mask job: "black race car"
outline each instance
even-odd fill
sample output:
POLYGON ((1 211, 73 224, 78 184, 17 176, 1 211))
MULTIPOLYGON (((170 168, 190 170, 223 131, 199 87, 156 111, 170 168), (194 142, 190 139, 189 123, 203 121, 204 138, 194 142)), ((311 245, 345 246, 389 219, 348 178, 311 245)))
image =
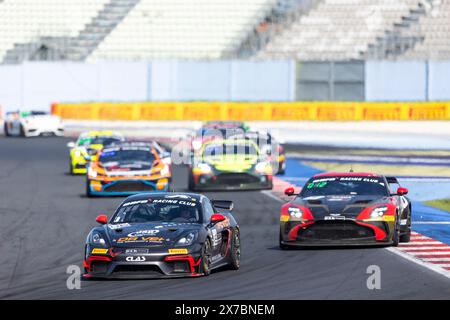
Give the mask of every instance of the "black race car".
POLYGON ((126 198, 109 220, 106 215, 97 216, 97 221, 102 225, 91 230, 87 238, 83 265, 85 278, 145 278, 194 276, 209 275, 212 269, 224 266, 237 270, 240 265, 240 239, 239 226, 230 212, 233 205, 231 201, 211 200, 202 195, 186 193, 143 193, 126 198))
MULTIPOLYGON (((286 249, 293 246, 312 246, 323 245, 327 246, 338 245, 391 245, 396 246, 401 242, 409 242, 411 231, 411 202, 406 196, 408 189, 400 187, 395 177, 386 177, 369 173, 327 173, 316 175, 309 179, 299 194, 290 202, 282 206, 280 220, 280 237, 279 244, 281 249, 286 249), (399 186, 395 192, 390 191, 395 184, 399 186)), ((285 190, 285 194, 289 196, 295 195, 293 187, 285 190)))

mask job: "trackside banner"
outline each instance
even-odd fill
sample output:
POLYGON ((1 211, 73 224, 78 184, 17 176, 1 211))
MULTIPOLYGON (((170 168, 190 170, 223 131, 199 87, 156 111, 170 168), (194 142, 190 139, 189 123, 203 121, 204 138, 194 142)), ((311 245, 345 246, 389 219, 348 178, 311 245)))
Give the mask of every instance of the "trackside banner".
POLYGON ((384 120, 450 120, 450 101, 436 102, 335 102, 329 101, 327 102, 132 102, 128 103, 122 102, 57 103, 52 105, 52 113, 65 119, 82 120, 199 120, 203 121, 210 120, 241 120, 245 121, 260 120, 266 121, 307 120, 332 121, 384 120))

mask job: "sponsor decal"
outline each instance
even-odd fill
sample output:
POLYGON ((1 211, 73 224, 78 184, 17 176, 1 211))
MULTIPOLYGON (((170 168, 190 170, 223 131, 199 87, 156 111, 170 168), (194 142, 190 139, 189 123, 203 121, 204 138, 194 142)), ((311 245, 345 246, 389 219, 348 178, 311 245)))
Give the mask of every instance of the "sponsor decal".
POLYGON ((151 237, 153 236, 148 237, 144 236, 139 236, 141 237, 122 237, 116 240, 115 238, 113 241, 119 243, 139 242, 149 242, 160 243, 164 241, 164 238, 160 237, 151 237))
POLYGON ((122 223, 120 224, 109 224, 108 227, 112 230, 121 229, 127 227, 131 226, 130 225, 129 223, 122 223))
POLYGON ((137 249, 126 249, 125 253, 128 254, 143 254, 148 253, 148 249, 144 249, 141 248, 137 249))
POLYGON ((186 195, 168 195, 166 196, 165 197, 165 198, 170 199, 178 198, 179 199, 190 199, 190 197, 186 195))
POLYGON ((129 262, 142 262, 146 261, 146 257, 144 256, 127 256, 125 260, 129 262))
POLYGON ((91 253, 94 254, 107 254, 109 249, 99 248, 94 248, 91 253))
POLYGON ((170 249, 167 251, 171 254, 186 254, 188 253, 188 249, 182 248, 178 249, 170 249))
POLYGON ((141 230, 129 233, 128 236, 129 237, 147 236, 153 236, 160 232, 158 231, 160 230, 156 230, 152 229, 153 230, 141 230))
POLYGON ((324 219, 325 220, 344 220, 347 218, 344 216, 339 215, 341 214, 330 214, 329 216, 325 216, 324 219))
POLYGON ((155 199, 154 198, 153 203, 170 204, 177 204, 189 206, 194 207, 198 204, 195 203, 190 201, 185 201, 174 199, 155 199))
POLYGON ((349 195, 351 196, 332 196, 328 198, 328 201, 348 201, 348 200, 353 198, 353 196, 349 195))
POLYGON ((122 205, 123 207, 139 204, 143 204, 148 203, 148 200, 139 200, 137 201, 133 201, 125 203, 122 205))

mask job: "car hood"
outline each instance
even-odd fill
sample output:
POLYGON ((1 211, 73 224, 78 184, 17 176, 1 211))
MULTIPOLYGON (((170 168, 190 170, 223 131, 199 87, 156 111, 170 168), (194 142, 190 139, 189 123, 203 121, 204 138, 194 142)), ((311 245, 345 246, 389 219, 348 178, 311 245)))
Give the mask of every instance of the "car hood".
POLYGON ((102 164, 105 171, 108 176, 120 176, 127 175, 125 176, 134 175, 149 175, 151 172, 152 167, 153 169, 153 164, 136 162, 129 161, 131 162, 116 162, 112 163, 102 164))
POLYGON ((322 219, 326 216, 333 215, 355 218, 366 208, 389 202, 389 198, 381 196, 351 195, 331 195, 327 196, 314 196, 302 198, 297 198, 293 203, 309 208, 315 219, 322 219))
POLYGON ((258 156, 254 155, 246 155, 236 154, 234 155, 230 155, 214 156, 206 157, 204 158, 205 162, 209 164, 215 168, 220 171, 243 172, 250 170, 258 161, 258 156))
POLYGON ((190 232, 197 232, 201 227, 201 225, 197 223, 179 223, 175 222, 171 223, 166 223, 161 222, 157 223, 109 224, 104 226, 110 242, 115 247, 143 247, 168 246, 173 245, 182 237, 190 232))

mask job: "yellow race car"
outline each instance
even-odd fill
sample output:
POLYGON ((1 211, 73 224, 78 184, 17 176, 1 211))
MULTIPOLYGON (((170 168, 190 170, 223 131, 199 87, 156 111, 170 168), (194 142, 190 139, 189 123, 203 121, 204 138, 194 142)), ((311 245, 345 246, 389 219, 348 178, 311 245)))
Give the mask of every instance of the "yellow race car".
POLYGON ((247 139, 228 139, 230 140, 212 141, 204 144, 201 150, 201 156, 193 158, 188 179, 189 190, 240 190, 247 189, 251 190, 268 189, 272 189, 273 185, 273 172, 270 160, 266 154, 262 153, 254 141, 247 139))
POLYGON ((113 131, 90 131, 81 133, 77 141, 75 142, 70 142, 66 145, 70 148, 70 163, 69 170, 70 174, 86 174, 87 172, 86 166, 90 160, 91 156, 95 154, 106 146, 126 140, 121 134, 113 131))

